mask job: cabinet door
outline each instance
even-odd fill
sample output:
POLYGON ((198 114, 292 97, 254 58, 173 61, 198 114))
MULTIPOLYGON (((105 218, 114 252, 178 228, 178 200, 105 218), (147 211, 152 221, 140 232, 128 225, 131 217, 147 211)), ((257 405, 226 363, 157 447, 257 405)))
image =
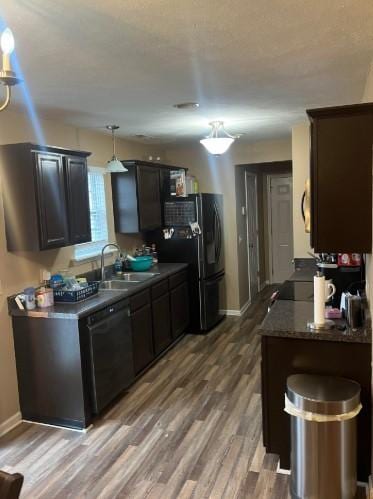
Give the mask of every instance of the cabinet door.
POLYGON ((161 205, 159 168, 142 165, 137 165, 137 182, 138 200, 139 226, 140 230, 149 230, 161 227, 161 205))
POLYGON ((149 364, 154 358, 152 335, 152 315, 151 306, 148 304, 134 312, 131 313, 132 330, 133 338, 133 350, 135 374, 137 374, 149 364))
POLYGON ((345 114, 341 115, 318 117, 314 119, 311 129, 311 206, 312 210, 311 219, 312 226, 311 243, 315 252, 371 252, 372 241, 372 143, 373 117, 369 114, 345 114))
POLYGON ((90 212, 88 188, 88 176, 87 163, 86 159, 81 157, 67 156, 65 159, 66 179, 67 201, 69 220, 69 236, 71 244, 77 244, 87 242, 91 240, 90 212))
POLYGON ((40 249, 57 248, 68 245, 68 232, 63 164, 62 155, 51 153, 35 153, 37 185, 37 197, 39 216, 40 238, 40 249))
POLYGON ((189 303, 188 286, 187 281, 185 281, 170 291, 171 320, 172 328, 172 334, 174 338, 178 337, 184 332, 189 323, 189 303))
POLYGON ((156 356, 157 355, 167 348, 172 342, 170 307, 170 295, 167 291, 167 293, 156 299, 152 303, 153 332, 154 348, 156 356))

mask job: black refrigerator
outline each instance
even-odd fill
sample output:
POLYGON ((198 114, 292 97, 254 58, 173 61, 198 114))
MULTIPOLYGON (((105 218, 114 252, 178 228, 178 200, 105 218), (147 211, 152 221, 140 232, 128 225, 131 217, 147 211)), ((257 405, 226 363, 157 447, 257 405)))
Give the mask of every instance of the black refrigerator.
POLYGON ((201 193, 172 199, 164 203, 163 210, 164 228, 150 235, 148 242, 156 242, 159 262, 189 263, 189 286, 191 321, 191 332, 205 332, 211 329, 224 318, 226 307, 226 296, 224 282, 223 199, 222 194, 207 194, 201 193))

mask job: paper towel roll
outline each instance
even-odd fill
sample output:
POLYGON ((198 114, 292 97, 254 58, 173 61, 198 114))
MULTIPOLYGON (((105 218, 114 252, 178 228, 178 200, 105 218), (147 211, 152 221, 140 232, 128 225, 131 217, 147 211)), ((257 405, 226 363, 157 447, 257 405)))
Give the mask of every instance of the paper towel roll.
POLYGON ((314 276, 314 323, 317 325, 323 325, 325 322, 325 278, 322 274, 321 276, 314 276))

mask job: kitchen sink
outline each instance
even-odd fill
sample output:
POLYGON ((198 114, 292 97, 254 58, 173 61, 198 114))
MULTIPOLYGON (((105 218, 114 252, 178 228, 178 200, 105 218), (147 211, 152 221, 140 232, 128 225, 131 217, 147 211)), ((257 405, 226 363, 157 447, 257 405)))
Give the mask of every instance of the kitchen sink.
POLYGON ((101 282, 99 286, 99 290, 103 291, 108 290, 115 290, 128 291, 131 286, 133 283, 120 280, 106 280, 101 282))
POLYGON ((160 274, 158 273, 138 272, 133 272, 129 273, 125 273, 121 276, 116 276, 116 280, 119 280, 127 282, 132 282, 136 283, 143 282, 156 276, 160 274))

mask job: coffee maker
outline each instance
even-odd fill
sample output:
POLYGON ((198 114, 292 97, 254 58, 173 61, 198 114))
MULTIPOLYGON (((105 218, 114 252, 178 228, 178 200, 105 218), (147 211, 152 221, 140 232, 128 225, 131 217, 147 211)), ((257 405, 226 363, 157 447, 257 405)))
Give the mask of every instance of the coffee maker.
POLYGON ((357 292, 365 289, 365 269, 364 262, 360 255, 353 258, 347 259, 347 257, 343 258, 339 255, 335 254, 326 254, 322 253, 317 260, 317 264, 318 270, 324 274, 326 280, 331 279, 336 287, 336 292, 332 298, 331 305, 334 307, 339 308, 342 293, 348 291, 352 294, 357 294, 357 292))

